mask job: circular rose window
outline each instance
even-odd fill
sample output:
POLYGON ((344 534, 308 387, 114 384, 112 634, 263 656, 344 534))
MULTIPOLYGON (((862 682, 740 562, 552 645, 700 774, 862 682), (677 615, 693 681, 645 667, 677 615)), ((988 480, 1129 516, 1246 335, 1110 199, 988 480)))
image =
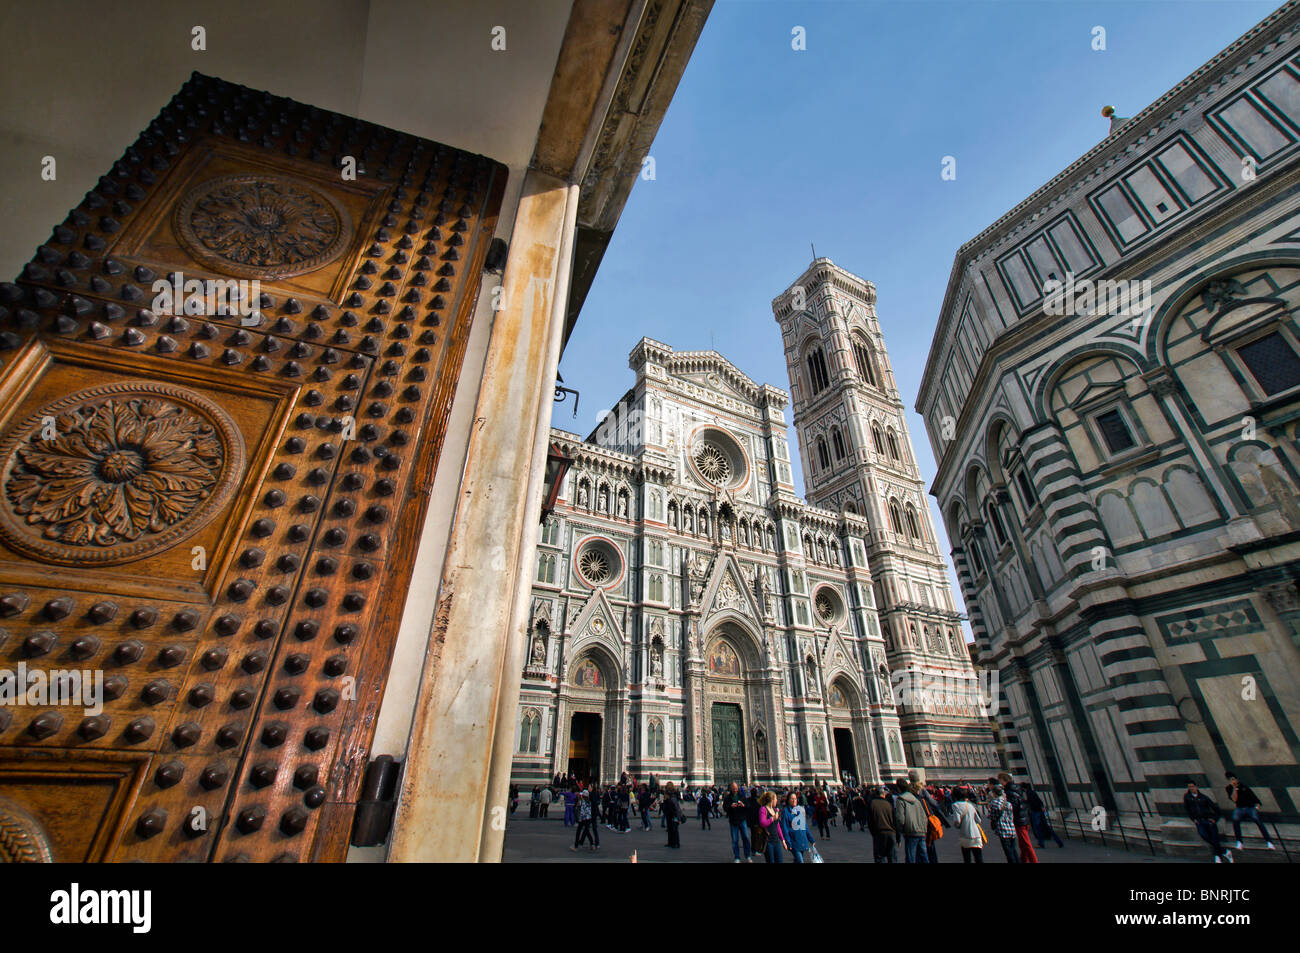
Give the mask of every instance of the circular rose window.
POLYGON ((604 539, 594 538, 586 541, 579 547, 576 556, 577 571, 582 580, 592 587, 602 588, 615 584, 622 575, 622 558, 616 546, 604 539))
POLYGON ((843 616, 843 605, 837 593, 829 587, 824 587, 816 591, 814 598, 814 606, 817 614, 823 623, 830 624, 837 622, 843 616))
POLYGON ((715 428, 706 428, 696 435, 691 445, 690 461, 698 476, 713 486, 730 489, 743 485, 747 478, 748 472, 745 454, 735 439, 725 432, 715 428))

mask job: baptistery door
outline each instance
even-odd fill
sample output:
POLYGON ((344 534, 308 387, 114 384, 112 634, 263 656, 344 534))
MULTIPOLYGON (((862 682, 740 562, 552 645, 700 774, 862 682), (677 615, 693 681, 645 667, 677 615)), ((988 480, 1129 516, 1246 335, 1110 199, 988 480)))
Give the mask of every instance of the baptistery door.
POLYGON ((504 168, 481 157, 196 74, 40 247, 16 282, 0 287, 0 829, 22 831, 24 858, 64 860, 339 860, 345 852, 389 662, 503 185, 504 168))

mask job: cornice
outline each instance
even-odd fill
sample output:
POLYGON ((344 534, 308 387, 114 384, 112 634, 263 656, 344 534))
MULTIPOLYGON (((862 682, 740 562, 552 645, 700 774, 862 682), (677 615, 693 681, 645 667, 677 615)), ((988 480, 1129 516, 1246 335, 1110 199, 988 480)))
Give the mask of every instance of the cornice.
POLYGON ((1048 213, 1070 200, 1081 187, 1135 154, 1142 146, 1192 109, 1212 86, 1242 72, 1257 58, 1270 52, 1289 38, 1300 19, 1300 0, 1290 0, 1268 16, 1110 135, 1104 139, 957 250, 918 395, 917 405, 926 397, 931 389, 937 350, 933 343, 946 339, 946 325, 951 322, 954 303, 967 275, 973 270, 973 263, 1043 219, 1048 213), (1262 42, 1265 34, 1278 31, 1267 43, 1262 42))

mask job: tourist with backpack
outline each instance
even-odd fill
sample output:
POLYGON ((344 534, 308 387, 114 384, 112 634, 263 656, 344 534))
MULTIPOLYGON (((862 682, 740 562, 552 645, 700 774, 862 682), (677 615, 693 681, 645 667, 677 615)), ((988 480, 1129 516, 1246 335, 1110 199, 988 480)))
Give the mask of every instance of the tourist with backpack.
POLYGON ((983 863, 982 850, 987 839, 979 822, 977 807, 969 798, 969 792, 962 788, 955 788, 952 793, 952 809, 954 826, 957 830, 964 864, 983 863))
POLYGON ((1020 863, 1013 807, 1007 798, 1003 786, 995 782, 990 785, 991 798, 988 808, 989 820, 1001 844, 1007 863, 1020 863))
POLYGON ((997 776, 1003 787, 1005 795, 1012 808, 1013 818, 1021 863, 1039 863, 1031 838, 1029 812, 1024 793, 1008 772, 1000 772, 997 776))
POLYGON ((920 796, 922 787, 919 781, 911 781, 905 791, 899 795, 894 804, 894 826, 903 839, 905 863, 928 863, 929 859, 926 847, 927 836, 930 830, 929 815, 926 806, 920 796))

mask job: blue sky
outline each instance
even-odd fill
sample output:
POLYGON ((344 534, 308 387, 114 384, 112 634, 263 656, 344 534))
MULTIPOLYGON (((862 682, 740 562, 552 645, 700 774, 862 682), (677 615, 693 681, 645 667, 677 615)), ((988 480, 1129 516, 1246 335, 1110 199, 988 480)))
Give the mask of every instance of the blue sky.
MULTIPOLYGON (((634 381, 625 358, 643 334, 684 350, 714 347, 756 381, 788 389, 782 344, 769 304, 811 261, 811 250, 876 283, 878 316, 904 402, 916 453, 928 485, 935 467, 923 426, 912 409, 956 249, 1104 138, 1109 128, 1100 108, 1112 103, 1121 117, 1135 115, 1279 6, 1270 0, 1124 0, 1085 2, 996 0, 797 3, 717 0, 652 148, 656 179, 637 181, 560 364, 566 384, 581 391, 581 415, 574 420, 570 404, 555 405, 554 425, 585 434, 634 381), (956 157, 956 180, 940 180, 943 156, 956 157), (806 30, 806 51, 790 48, 795 26, 806 30), (1092 50, 1095 26, 1105 28, 1105 51, 1092 50)), ((932 515, 947 557, 943 526, 931 500, 932 515)))

